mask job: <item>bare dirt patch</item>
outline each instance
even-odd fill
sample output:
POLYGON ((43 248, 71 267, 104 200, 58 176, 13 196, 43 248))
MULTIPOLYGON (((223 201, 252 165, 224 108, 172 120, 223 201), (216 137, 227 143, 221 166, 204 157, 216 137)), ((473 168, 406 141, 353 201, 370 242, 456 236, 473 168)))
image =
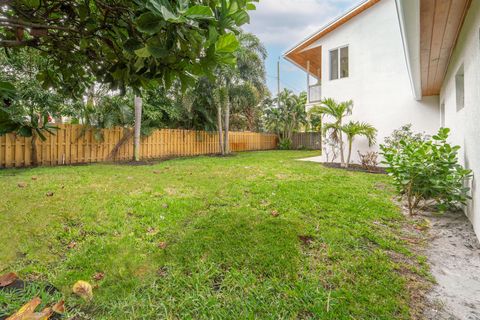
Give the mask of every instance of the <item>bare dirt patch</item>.
MULTIPOLYGON (((424 212, 412 218, 414 222, 413 232, 420 231, 426 235, 426 242, 420 246, 416 246, 416 250, 427 257, 427 261, 430 268, 430 272, 435 279, 435 284, 425 292, 425 296, 420 298, 424 301, 422 307, 423 311, 420 318, 435 320, 480 320, 480 244, 467 217, 461 212, 451 212, 443 214, 428 212, 424 212)), ((404 209, 404 215, 408 215, 404 209)))
POLYGON ((362 166, 358 164, 350 164, 348 168, 344 167, 339 163, 324 162, 322 165, 329 168, 341 169, 349 171, 363 172, 367 173, 380 174, 385 174, 386 172, 384 168, 380 167, 376 167, 370 170, 368 170, 362 166))

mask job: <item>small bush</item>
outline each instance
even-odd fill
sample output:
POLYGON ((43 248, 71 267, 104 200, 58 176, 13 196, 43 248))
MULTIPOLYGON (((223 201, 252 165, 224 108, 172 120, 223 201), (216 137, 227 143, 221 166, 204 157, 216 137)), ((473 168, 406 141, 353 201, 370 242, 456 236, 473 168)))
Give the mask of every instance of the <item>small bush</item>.
POLYGON ((371 172, 376 170, 378 166, 379 163, 378 158, 378 153, 376 152, 370 151, 363 154, 358 151, 362 168, 366 170, 371 172))
POLYGON ((280 139, 279 144, 279 149, 282 150, 290 150, 292 147, 292 141, 290 139, 286 138, 284 139, 280 139))
POLYGON ((416 142, 427 141, 431 137, 423 133, 417 133, 413 132, 412 128, 412 124, 407 124, 398 129, 394 130, 392 134, 384 139, 384 146, 388 148, 401 149, 402 147, 400 141, 404 140, 407 141, 416 142))
POLYGON ((384 163, 388 165, 387 172, 393 177, 394 183, 402 195, 406 197, 409 212, 412 216, 420 209, 430 204, 435 204, 441 212, 467 202, 469 189, 464 183, 471 176, 471 171, 463 168, 458 162, 457 153, 460 148, 459 146, 452 146, 446 142, 451 129, 441 127, 438 134, 428 139, 420 138, 416 135, 406 135, 400 138, 396 144, 381 145, 382 154, 385 159, 384 163))

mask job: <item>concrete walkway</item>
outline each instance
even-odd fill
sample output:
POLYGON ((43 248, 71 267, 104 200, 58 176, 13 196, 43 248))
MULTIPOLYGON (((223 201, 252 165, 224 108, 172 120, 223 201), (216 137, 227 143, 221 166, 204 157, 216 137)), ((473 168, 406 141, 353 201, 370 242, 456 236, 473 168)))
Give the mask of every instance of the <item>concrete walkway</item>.
POLYGON ((314 162, 318 163, 322 163, 325 161, 322 158, 322 156, 316 156, 314 157, 305 158, 301 159, 296 159, 299 161, 314 162))

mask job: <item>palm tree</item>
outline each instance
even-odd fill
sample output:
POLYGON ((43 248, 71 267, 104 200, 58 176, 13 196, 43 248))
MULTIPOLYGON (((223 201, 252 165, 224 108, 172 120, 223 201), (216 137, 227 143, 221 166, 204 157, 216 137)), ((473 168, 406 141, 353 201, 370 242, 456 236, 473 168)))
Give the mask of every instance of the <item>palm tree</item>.
POLYGON ((280 141, 280 145, 284 148, 288 148, 291 143, 293 133, 299 130, 301 126, 307 124, 305 107, 306 101, 306 93, 302 93, 297 96, 291 91, 285 88, 273 102, 279 102, 273 104, 265 113, 267 130, 268 129, 275 132, 278 136, 280 141))
POLYGON ((323 131, 325 135, 329 131, 329 136, 332 141, 339 146, 340 152, 341 165, 346 166, 345 164, 342 131, 342 122, 344 117, 350 115, 352 111, 353 105, 353 101, 351 100, 339 103, 337 103, 334 99, 329 98, 322 100, 320 105, 315 109, 319 112, 325 116, 332 118, 333 122, 323 124, 323 131))
POLYGON ((215 89, 213 94, 215 98, 214 100, 217 108, 217 118, 219 134, 219 143, 222 154, 229 154, 229 134, 231 107, 233 102, 243 96, 249 95, 250 92, 244 84, 250 83, 264 95, 267 90, 265 85, 266 79, 266 75, 264 61, 267 56, 267 51, 265 47, 255 35, 248 33, 241 33, 237 36, 239 43, 239 47, 235 53, 236 63, 236 67, 226 66, 217 67, 215 89), (222 137, 222 112, 224 113, 223 126, 223 142, 222 137))
POLYGON ((375 143, 377 131, 373 126, 367 123, 355 121, 351 121, 345 125, 343 125, 341 129, 343 133, 347 136, 348 144, 348 154, 347 158, 346 167, 348 168, 350 163, 352 147, 353 141, 356 136, 363 136, 367 138, 370 146, 371 146, 375 143))

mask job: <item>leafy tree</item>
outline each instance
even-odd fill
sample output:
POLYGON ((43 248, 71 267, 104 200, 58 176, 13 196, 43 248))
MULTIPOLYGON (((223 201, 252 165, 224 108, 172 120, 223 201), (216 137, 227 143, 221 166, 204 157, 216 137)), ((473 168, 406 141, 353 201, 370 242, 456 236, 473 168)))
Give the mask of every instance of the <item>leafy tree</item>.
POLYGON ((350 122, 342 126, 341 130, 346 135, 348 143, 348 153, 347 157, 346 166, 348 168, 350 163, 352 148, 353 140, 358 136, 363 136, 368 139, 369 145, 370 147, 375 143, 377 131, 373 126, 367 123, 355 121, 350 121, 350 122))
POLYGON ((471 170, 464 169, 458 162, 458 156, 459 146, 451 146, 447 141, 450 132, 449 128, 441 128, 438 133, 428 140, 404 138, 399 140, 400 148, 393 147, 385 145, 381 145, 382 154, 385 159, 384 163, 388 165, 387 171, 398 190, 406 198, 409 212, 412 216, 419 210, 430 204, 436 204, 441 211, 456 207, 466 203, 469 198, 469 188, 465 186, 465 181, 471 177, 471 170))
POLYGON ((268 129, 276 133, 279 137, 280 143, 280 147, 286 149, 290 148, 292 140, 292 136, 294 132, 299 130, 301 126, 307 124, 307 115, 305 108, 307 97, 306 93, 303 92, 298 96, 288 89, 284 89, 275 100, 273 105, 268 109, 266 111, 266 125, 268 129))
POLYGON ((75 106, 74 102, 66 98, 53 89, 44 89, 41 83, 36 77, 39 69, 48 67, 49 61, 35 51, 23 49, 10 56, 0 52, 0 61, 3 71, 0 75, 0 86, 7 89, 2 90, 6 95, 8 103, 4 103, 0 108, 0 135, 12 132, 20 136, 27 137, 31 137, 31 161, 33 165, 37 165, 37 156, 36 145, 37 139, 46 140, 46 135, 55 133, 56 127, 50 124, 54 117, 59 121, 63 115, 71 115, 75 106))
MULTIPOLYGON (((257 37, 252 34, 246 33, 240 33, 238 37, 239 41, 239 47, 235 53, 236 61, 236 67, 226 66, 221 66, 217 68, 214 95, 214 101, 217 107, 217 119, 219 132, 224 132, 223 143, 221 137, 219 142, 223 154, 229 154, 229 138, 230 120, 232 108, 232 103, 236 103, 237 107, 244 108, 253 108, 250 104, 252 95, 252 86, 256 87, 259 94, 263 94, 266 90, 265 81, 265 72, 264 61, 267 55, 266 49, 257 37), (222 113, 224 119, 222 124, 222 113)), ((257 104, 259 101, 252 101, 257 104)))
MULTIPOLYGON (((17 48, 34 47, 51 60, 50 67, 40 72, 38 78, 47 86, 52 86, 80 96, 91 86, 93 78, 125 93, 126 88, 132 88, 137 95, 153 81, 168 89, 175 79, 179 79, 183 88, 194 85, 198 75, 211 75, 218 64, 233 64, 238 43, 235 34, 239 32, 239 27, 249 21, 247 10, 254 10, 253 0, 149 0, 65 1, 13 0, 0 10, 0 47, 17 48)), ((141 111, 141 99, 136 99, 136 156, 138 160, 138 142, 141 111)))
POLYGON ((318 112, 331 119, 332 122, 324 123, 323 126, 323 130, 325 134, 329 133, 329 137, 331 141, 337 144, 340 151, 340 158, 342 166, 345 166, 344 149, 343 137, 342 132, 343 123, 343 118, 351 114, 353 106, 353 101, 348 101, 337 103, 334 99, 328 98, 323 100, 318 108, 318 112))
POLYGON ((309 125, 312 130, 317 132, 321 132, 322 130, 322 122, 323 114, 321 106, 315 105, 308 111, 308 117, 309 125))

